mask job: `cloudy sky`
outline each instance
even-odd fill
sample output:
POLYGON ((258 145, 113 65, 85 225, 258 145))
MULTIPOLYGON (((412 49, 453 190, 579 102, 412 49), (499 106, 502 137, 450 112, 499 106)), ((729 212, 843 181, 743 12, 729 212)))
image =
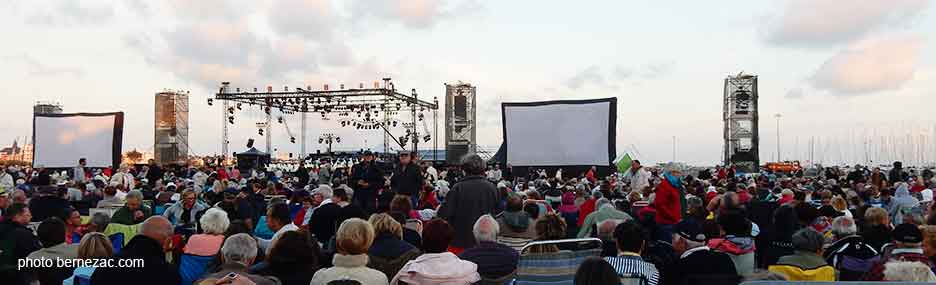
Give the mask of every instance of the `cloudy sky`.
MULTIPOLYGON (((781 113, 783 156, 801 158, 811 137, 847 144, 861 144, 850 137, 903 137, 908 133, 935 141, 936 117, 936 7, 928 0, 865 0, 707 1, 532 1, 426 0, 253 0, 81 1, 13 0, 0 3, 0 34, 5 36, 0 50, 1 146, 31 134, 31 105, 39 99, 63 102, 66 112, 126 112, 125 149, 152 150, 153 94, 165 88, 191 91, 191 150, 198 155, 220 152, 220 107, 205 104, 224 80, 236 87, 354 85, 390 76, 401 90, 417 89, 421 97, 443 96, 445 82, 466 81, 478 86, 479 144, 495 148, 501 142, 499 102, 618 97, 618 151, 630 151, 646 161, 672 160, 673 136, 677 137, 677 160, 710 165, 720 159, 722 83, 725 76, 743 71, 760 76, 762 160, 775 158, 776 124, 771 115, 781 113)), ((337 129, 336 123, 311 120, 309 151, 322 147, 314 140, 322 131, 341 134, 343 149, 379 145, 381 134, 337 129)), ((242 114, 232 132, 232 151, 240 150, 248 137, 259 138, 252 123, 261 119, 258 112, 242 114)), ((274 128, 274 148, 298 153, 298 146, 290 143, 283 127, 274 128)), ((292 116, 290 128, 298 133, 298 119, 292 116)))

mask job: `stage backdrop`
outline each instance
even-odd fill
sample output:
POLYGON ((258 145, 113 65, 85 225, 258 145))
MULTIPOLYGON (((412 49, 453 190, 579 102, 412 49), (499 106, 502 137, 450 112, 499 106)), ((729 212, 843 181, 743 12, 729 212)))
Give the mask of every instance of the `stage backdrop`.
POLYGON ((516 103, 502 103, 503 136, 507 163, 514 166, 611 166, 615 157, 616 125, 616 97, 590 100, 568 100, 516 103))
POLYGON ((115 113, 85 113, 63 114, 38 114, 34 115, 33 130, 34 151, 33 162, 34 167, 57 168, 64 168, 77 166, 79 158, 87 158, 87 167, 98 167, 119 166, 121 159, 121 152, 124 114, 120 112, 115 113))

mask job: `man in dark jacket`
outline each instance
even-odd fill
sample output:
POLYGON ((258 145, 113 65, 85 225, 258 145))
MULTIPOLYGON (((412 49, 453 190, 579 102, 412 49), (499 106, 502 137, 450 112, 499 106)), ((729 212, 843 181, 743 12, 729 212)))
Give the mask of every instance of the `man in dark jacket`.
POLYGON ((880 261, 874 264, 869 272, 865 276, 864 281, 884 281, 884 272, 887 263, 906 261, 923 263, 933 271, 936 272, 936 266, 924 253, 922 247, 923 237, 922 233, 916 225, 910 224, 901 224, 894 228, 893 232, 893 237, 896 244, 895 248, 889 253, 885 253, 882 257, 880 261))
POLYGON ((857 227, 853 219, 849 217, 842 216, 834 219, 831 226, 831 231, 836 241, 824 251, 824 257, 829 265, 831 265, 839 272, 838 281, 860 281, 865 273, 878 258, 878 253, 874 248, 863 241, 862 237, 857 235, 857 227))
POLYGON ((0 226, 0 279, 5 284, 29 284, 29 277, 25 270, 18 269, 18 260, 25 258, 31 253, 42 248, 39 240, 27 226, 32 218, 29 208, 23 204, 12 204, 4 213, 4 219, 0 226))
POLYGON ((684 219, 674 227, 673 246, 676 253, 681 255, 679 259, 663 273, 663 284, 719 284, 719 280, 734 280, 735 285, 739 279, 734 264, 729 256, 724 253, 713 251, 705 245, 706 238, 701 224, 693 219, 684 219))
POLYGON ((373 153, 367 150, 363 154, 363 159, 360 163, 356 164, 352 167, 351 180, 354 190, 353 199, 354 203, 369 212, 375 212, 376 208, 376 192, 384 186, 383 172, 377 165, 373 153))
POLYGON ((500 200, 496 187, 483 176, 485 165, 483 159, 475 154, 470 154, 461 159, 462 167, 467 176, 453 186, 440 207, 438 216, 448 221, 453 227, 455 231, 455 237, 451 244, 454 253, 460 253, 460 249, 471 248, 477 243, 471 230, 478 218, 485 214, 495 214, 500 200))
POLYGON ((459 255, 461 259, 473 262, 478 265, 478 272, 482 277, 492 279, 498 279, 513 273, 516 269, 518 263, 519 255, 517 251, 512 248, 502 244, 497 243, 497 237, 499 233, 499 226, 497 221, 490 215, 482 215, 474 225, 473 231, 475 239, 479 242, 476 246, 466 250, 459 255))
POLYGON ((895 185, 898 182, 905 182, 909 179, 909 175, 903 170, 902 166, 902 162, 896 160, 893 164, 893 168, 889 171, 888 176, 888 181, 891 185, 895 185))
POLYGON ((70 206, 67 200, 63 199, 59 192, 58 188, 53 186, 44 186, 39 188, 40 196, 31 200, 29 204, 30 212, 32 215, 32 222, 41 222, 48 218, 61 216, 64 210, 70 206))
POLYGON ((144 221, 141 226, 140 234, 132 238, 129 242, 114 258, 115 267, 101 267, 97 268, 91 277, 91 284, 99 285, 116 284, 133 284, 137 285, 150 284, 158 285, 169 284, 179 284, 181 280, 177 269, 170 265, 166 260, 165 249, 170 244, 170 238, 173 233, 172 225, 167 219, 161 216, 153 216, 144 221), (136 267, 131 266, 125 267, 116 267, 118 260, 124 260, 124 263, 131 263, 136 259, 143 259, 143 264, 136 267))
POLYGON ((400 162, 394 171, 391 180, 391 189, 399 195, 409 196, 413 207, 417 207, 420 189, 423 184, 423 177, 419 166, 413 163, 414 155, 407 152, 401 152, 399 158, 400 162))

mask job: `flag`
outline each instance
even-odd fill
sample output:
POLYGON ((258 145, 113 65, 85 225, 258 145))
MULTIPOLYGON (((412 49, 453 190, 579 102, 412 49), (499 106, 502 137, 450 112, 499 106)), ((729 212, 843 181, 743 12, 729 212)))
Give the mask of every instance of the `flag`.
POLYGON ((628 171, 631 167, 633 159, 629 156, 630 155, 625 153, 625 154, 617 163, 617 168, 619 172, 623 173, 628 171))

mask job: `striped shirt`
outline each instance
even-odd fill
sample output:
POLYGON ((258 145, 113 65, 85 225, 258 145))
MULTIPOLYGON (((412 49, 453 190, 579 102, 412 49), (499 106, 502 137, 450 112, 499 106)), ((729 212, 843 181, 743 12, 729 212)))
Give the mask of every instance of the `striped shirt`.
POLYGON ((646 281, 645 285, 657 285, 659 280, 659 272, 653 264, 644 261, 640 256, 626 255, 614 257, 605 257, 605 259, 615 270, 619 276, 624 277, 631 277, 629 276, 639 277, 646 281))

